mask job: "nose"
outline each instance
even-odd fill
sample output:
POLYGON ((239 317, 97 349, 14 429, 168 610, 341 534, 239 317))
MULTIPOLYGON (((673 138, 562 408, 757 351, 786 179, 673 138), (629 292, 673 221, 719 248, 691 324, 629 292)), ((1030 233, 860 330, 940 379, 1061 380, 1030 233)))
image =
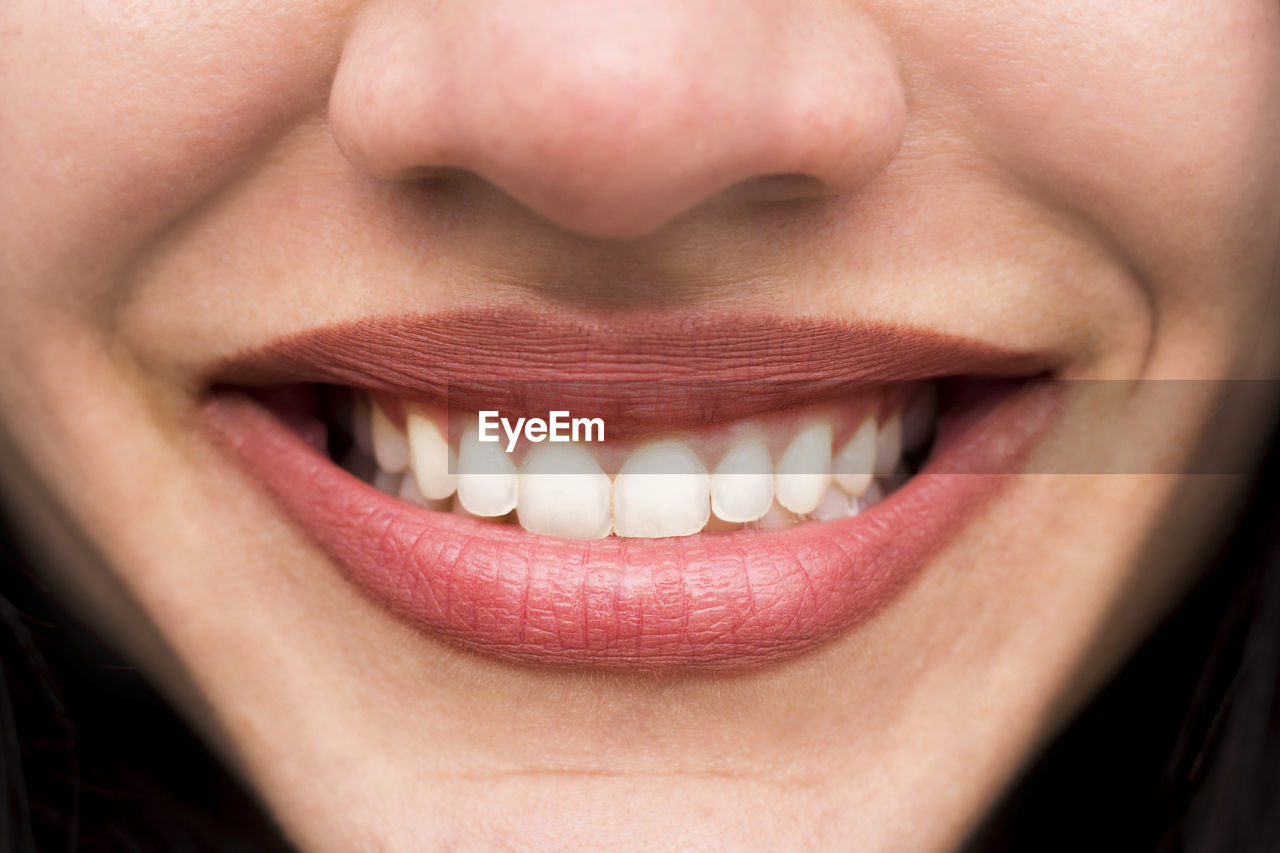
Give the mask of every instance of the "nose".
POLYGON ((441 169, 473 172, 557 226, 595 238, 623 239, 645 235, 719 195, 786 197, 850 192, 882 170, 901 146, 906 114, 903 89, 886 36, 851 3, 732 0, 375 0, 357 20, 345 45, 330 95, 330 123, 337 145, 357 168, 380 179, 407 180, 441 169))

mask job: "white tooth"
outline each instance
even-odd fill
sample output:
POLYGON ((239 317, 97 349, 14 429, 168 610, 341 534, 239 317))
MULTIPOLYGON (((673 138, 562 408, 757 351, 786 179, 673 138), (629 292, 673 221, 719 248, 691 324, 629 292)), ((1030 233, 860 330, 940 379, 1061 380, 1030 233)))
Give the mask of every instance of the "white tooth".
POLYGON ((403 472, 410 464, 410 449, 405 434, 393 423, 380 406, 372 404, 371 431, 374 454, 380 468, 391 473, 403 472))
POLYGON ((905 411, 902 418, 903 450, 911 451, 923 447, 931 435, 935 425, 937 408, 936 385, 926 384, 917 394, 905 411))
POLYGON ((710 477, 711 509, 717 518, 732 522, 749 522, 757 520, 767 513, 773 501, 774 488, 770 453, 764 441, 758 438, 750 438, 731 447, 710 477))
POLYGON ((891 474, 897 466, 902 449, 902 423, 901 414, 897 413, 880 426, 877 436, 875 464, 873 470, 877 476, 891 474))
POLYGON ((676 441, 664 441, 641 448, 633 453, 620 470, 614 484, 613 512, 615 533, 620 536, 652 538, 689 535, 700 532, 707 522, 710 514, 710 478, 698 457, 687 445, 676 441))
POLYGON ((453 498, 446 502, 445 511, 450 512, 451 514, 463 516, 469 518, 483 519, 488 520, 488 518, 477 515, 467 510, 456 494, 453 498))
POLYGON ((861 495, 871 483, 876 455, 876 435, 877 431, 874 417, 868 417, 835 457, 832 464, 834 480, 844 491, 854 496, 861 495))
POLYGON ((443 435, 431 419, 416 411, 409 411, 407 418, 407 426, 409 445, 411 449, 412 465, 419 489, 425 498, 435 500, 447 498, 456 490, 456 458, 443 435))
POLYGON ((483 517, 496 517, 504 515, 517 506, 518 477, 515 465, 499 443, 481 443, 476 430, 469 430, 460 441, 457 464, 457 495, 463 507, 472 514, 483 517))
POLYGON ((398 495, 400 491, 402 483, 402 475, 398 473, 394 473, 379 469, 374 473, 372 484, 375 488, 387 494, 394 495, 398 495))
POLYGON ((833 486, 827 489, 817 507, 809 514, 811 518, 821 521, 830 521, 849 517, 857 514, 859 510, 859 499, 848 494, 833 486))
POLYGON ((549 536, 577 539, 599 539, 609 535, 611 528, 611 483, 590 452, 578 445, 570 443, 544 444, 531 444, 520 469, 518 491, 517 518, 522 527, 531 532, 549 536))
POLYGON ((829 423, 818 422, 808 427, 795 437, 785 451, 775 467, 775 493, 777 501, 782 507, 801 515, 812 511, 818 504, 831 481, 832 443, 832 428, 829 423))
POLYGON ((873 482, 867 490, 861 497, 857 499, 861 510, 866 510, 877 504, 883 500, 884 496, 883 490, 879 482, 873 482))
POLYGON ((423 497, 415 476, 411 470, 403 474, 398 493, 400 498, 417 506, 437 511, 449 511, 449 502, 445 500, 429 500, 423 497))

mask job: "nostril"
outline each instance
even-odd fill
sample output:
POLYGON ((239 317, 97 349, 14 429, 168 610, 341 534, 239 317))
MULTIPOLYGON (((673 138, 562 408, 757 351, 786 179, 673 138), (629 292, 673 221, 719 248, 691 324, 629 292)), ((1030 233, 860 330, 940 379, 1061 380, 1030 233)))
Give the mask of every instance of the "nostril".
POLYGON ((777 173, 748 178, 724 190, 725 199, 748 204, 788 201, 825 195, 832 191, 822 180, 811 175, 800 173, 777 173))

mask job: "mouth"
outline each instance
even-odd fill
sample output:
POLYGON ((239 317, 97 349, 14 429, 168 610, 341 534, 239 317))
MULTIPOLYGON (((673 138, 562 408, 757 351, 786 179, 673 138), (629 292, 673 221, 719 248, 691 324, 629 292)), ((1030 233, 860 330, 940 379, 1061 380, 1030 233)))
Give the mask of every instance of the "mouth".
POLYGON ((628 671, 739 670, 788 660, 852 629, 888 605, 1012 475, 1054 420, 1058 403, 1044 358, 927 333, 798 319, 722 318, 600 324, 512 312, 460 312, 436 316, 376 319, 311 331, 232 358, 210 372, 203 420, 215 442, 248 471, 360 592, 437 640, 519 664, 628 671))

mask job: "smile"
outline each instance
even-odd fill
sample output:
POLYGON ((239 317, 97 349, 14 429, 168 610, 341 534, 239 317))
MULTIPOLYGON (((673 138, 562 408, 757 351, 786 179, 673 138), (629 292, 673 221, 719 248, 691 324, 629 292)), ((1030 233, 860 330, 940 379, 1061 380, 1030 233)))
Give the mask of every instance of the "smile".
POLYGON ((1057 407, 1045 364, 1034 356, 905 330, 853 328, 818 321, 729 318, 688 321, 655 333, 652 323, 601 326, 511 313, 375 320, 303 334, 227 361, 213 375, 204 419, 212 434, 359 589, 392 613, 440 640, 517 663, 621 670, 744 669, 790 658, 849 630, 890 603, 927 562, 998 489, 1050 426, 1057 407), (551 440, 548 430, 498 426, 497 413, 563 412, 564 440, 551 440), (588 434, 593 423, 608 425, 606 441, 588 434), (569 410, 587 432, 573 440, 569 410), (480 441, 484 424, 501 441, 480 441))

